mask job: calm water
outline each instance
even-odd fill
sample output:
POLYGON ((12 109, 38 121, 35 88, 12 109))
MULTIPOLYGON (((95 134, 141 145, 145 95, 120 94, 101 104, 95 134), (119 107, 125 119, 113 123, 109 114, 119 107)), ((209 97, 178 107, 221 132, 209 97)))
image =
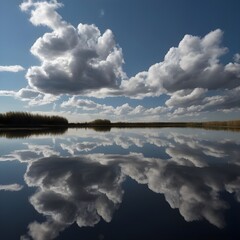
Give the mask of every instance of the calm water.
POLYGON ((0 239, 6 240, 25 239, 47 240, 52 239, 102 240, 157 239, 240 239, 240 133, 225 131, 210 131, 198 129, 169 129, 113 129, 109 132, 96 132, 92 130, 69 130, 64 135, 54 136, 34 136, 27 138, 0 138, 0 239))

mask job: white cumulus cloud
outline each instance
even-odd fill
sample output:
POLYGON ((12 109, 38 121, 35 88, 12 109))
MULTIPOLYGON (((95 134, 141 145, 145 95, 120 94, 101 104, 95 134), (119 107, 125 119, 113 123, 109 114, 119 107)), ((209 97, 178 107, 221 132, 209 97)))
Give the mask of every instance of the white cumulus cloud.
POLYGON ((66 94, 70 96, 69 100, 62 103, 61 107, 67 107, 74 106, 78 109, 119 116, 123 115, 128 116, 142 114, 151 115, 155 114, 154 119, 161 119, 161 114, 170 118, 176 118, 184 115, 197 116, 202 113, 221 111, 227 111, 240 108, 239 101, 234 100, 232 96, 237 96, 240 84, 240 73, 239 52, 233 56, 233 61, 226 64, 221 61, 221 57, 227 53, 228 49, 222 45, 223 32, 220 28, 210 32, 203 37, 186 34, 177 46, 170 48, 163 60, 150 66, 148 70, 139 72, 134 76, 128 78, 123 69, 124 60, 122 50, 116 42, 112 31, 108 29, 102 34, 97 26, 79 23, 77 27, 65 21, 57 10, 64 5, 56 0, 49 1, 45 0, 40 1, 26 0, 20 6, 21 10, 30 14, 30 22, 35 26, 46 26, 51 30, 37 39, 31 48, 31 53, 40 60, 40 65, 28 68, 26 76, 29 85, 25 90, 21 90, 16 94, 6 91, 1 91, 0 94, 8 96, 12 94, 27 101, 26 95, 32 95, 29 101, 29 105, 45 104, 58 100, 60 95, 66 94), (157 97, 161 95, 168 95, 167 101, 159 103, 163 106, 148 109, 142 106, 132 107, 127 103, 117 107, 96 103, 91 100, 81 100, 74 95, 100 98, 122 96, 138 99, 142 99, 146 97, 157 97))
POLYGON ((165 56, 164 61, 155 64, 150 67, 148 71, 138 73, 135 77, 122 81, 121 86, 124 93, 132 97, 158 96, 164 93, 171 93, 182 90, 199 88, 211 90, 216 89, 230 89, 239 86, 240 82, 240 67, 238 63, 230 63, 225 65, 220 62, 220 57, 226 53, 227 49, 221 45, 223 33, 220 29, 218 29, 209 33, 203 38, 186 34, 177 47, 172 47, 165 56))
POLYGON ((80 24, 76 28, 70 24, 62 20, 62 18, 55 10, 63 5, 56 1, 46 2, 48 1, 38 2, 27 1, 21 4, 20 8, 24 11, 30 12, 30 20, 35 26, 42 25, 50 28, 53 32, 46 33, 35 42, 31 49, 31 53, 41 60, 41 65, 29 68, 26 76, 31 87, 43 92, 55 94, 68 93, 84 93, 90 90, 100 89, 104 87, 109 88, 115 88, 119 85, 119 81, 126 75, 122 70, 123 59, 122 50, 116 43, 112 31, 108 29, 102 35, 98 28, 94 25, 80 24))

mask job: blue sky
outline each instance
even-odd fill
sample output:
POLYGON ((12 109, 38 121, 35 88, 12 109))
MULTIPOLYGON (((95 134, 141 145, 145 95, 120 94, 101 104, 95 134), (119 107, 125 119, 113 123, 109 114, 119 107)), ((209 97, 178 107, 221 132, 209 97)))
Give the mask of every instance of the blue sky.
POLYGON ((130 0, 86 0, 38 1, 2 0, 0 4, 0 24, 1 34, 0 45, 0 112, 13 111, 27 111, 63 115, 71 121, 85 121, 97 118, 107 118, 113 121, 125 120, 132 121, 164 121, 207 120, 224 120, 240 118, 240 14, 240 2, 236 0, 205 0, 201 1, 183 0, 130 0))

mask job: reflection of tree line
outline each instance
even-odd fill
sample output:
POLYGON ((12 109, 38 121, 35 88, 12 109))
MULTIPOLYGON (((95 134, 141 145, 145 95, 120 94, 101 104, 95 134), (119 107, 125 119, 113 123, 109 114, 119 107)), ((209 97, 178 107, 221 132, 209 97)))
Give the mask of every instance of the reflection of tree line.
POLYGON ((225 130, 240 131, 240 120, 234 121, 225 121, 203 122, 111 122, 108 120, 102 119, 98 119, 91 122, 79 123, 71 123, 70 122, 69 127, 83 128, 91 128, 97 131, 110 131, 112 127, 113 128, 164 128, 168 127, 173 128, 202 128, 206 129, 225 130))
MULTIPOLYGON (((25 138, 38 135, 38 136, 43 135, 60 135, 64 134, 68 130, 69 126, 59 126, 51 127, 47 126, 43 127, 22 127, 20 128, 16 127, 6 128, 2 128, 2 126, 0 126, 0 137, 13 138, 25 138)), ((216 126, 214 127, 210 125, 206 125, 203 127, 199 127, 191 125, 186 126, 182 126, 164 125, 166 126, 161 126, 162 128, 166 127, 181 128, 186 127, 198 128, 202 128, 206 130, 219 130, 236 131, 240 131, 240 127, 221 127, 216 126)), ((82 128, 91 129, 97 132, 110 132, 112 128, 111 126, 83 126, 79 128, 82 128)), ((114 126, 117 128, 147 128, 152 127, 154 126, 141 126, 137 124, 133 126, 127 125, 129 126, 114 126)), ((160 126, 155 126, 155 127, 160 128, 160 126)))
POLYGON ((52 128, 44 127, 40 128, 15 128, 1 129, 0 127, 0 137, 11 138, 27 138, 32 136, 49 135, 59 135, 64 134, 67 130, 69 128, 65 127, 50 127, 52 128))

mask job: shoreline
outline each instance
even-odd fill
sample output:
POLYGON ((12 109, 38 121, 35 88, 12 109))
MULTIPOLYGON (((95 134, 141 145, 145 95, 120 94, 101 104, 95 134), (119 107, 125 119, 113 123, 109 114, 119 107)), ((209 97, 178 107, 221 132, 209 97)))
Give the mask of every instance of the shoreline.
POLYGON ((225 122, 218 122, 218 124, 214 124, 209 122, 201 123, 192 123, 188 122, 174 123, 164 123, 160 122, 146 123, 128 123, 113 123, 106 125, 100 125, 89 123, 71 123, 63 125, 33 125, 27 126, 26 124, 22 125, 10 125, 12 124, 4 125, 0 125, 0 137, 9 138, 27 138, 32 136, 51 135, 62 135, 66 133, 68 129, 89 129, 93 130, 97 132, 110 132, 113 128, 124 129, 134 129, 153 128, 157 129, 170 128, 192 128, 205 130, 224 131, 240 132, 240 124, 237 125, 235 124, 230 125, 225 122))
POLYGON ((27 130, 25 131, 34 130, 60 129, 77 128, 103 128, 101 129, 107 128, 111 129, 112 128, 188 128, 221 129, 240 129, 240 119, 235 121, 221 121, 199 122, 110 122, 106 124, 104 123, 99 123, 99 124, 91 122, 79 123, 57 124, 19 124, 0 124, 0 131, 5 130, 15 131, 20 130, 27 130))

